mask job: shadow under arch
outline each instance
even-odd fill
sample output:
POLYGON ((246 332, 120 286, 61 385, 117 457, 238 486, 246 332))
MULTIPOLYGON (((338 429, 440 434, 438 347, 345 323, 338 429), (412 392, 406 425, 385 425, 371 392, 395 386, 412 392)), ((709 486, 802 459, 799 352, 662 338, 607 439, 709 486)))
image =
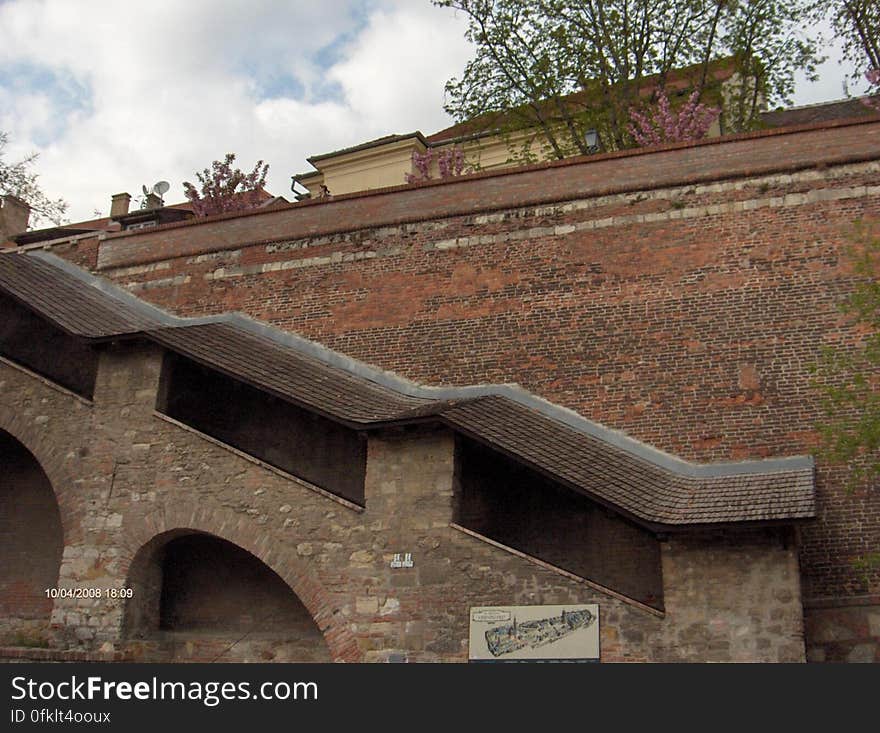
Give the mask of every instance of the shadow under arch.
POLYGON ((0 638, 0 644, 42 646, 47 644, 53 601, 50 590, 57 588, 64 543, 61 514, 51 480, 33 453, 11 433, 0 429, 0 556, 0 638))
POLYGON ((78 504, 72 492, 74 484, 72 476, 68 470, 66 456, 73 447, 53 443, 38 429, 7 408, 0 406, 0 434, 6 433, 23 446, 32 456, 48 479, 60 516, 62 536, 62 548, 76 543, 81 535, 78 504))
MULTIPOLYGON (((360 652, 355 638, 328 592, 313 578, 294 553, 273 539, 268 531, 257 533, 240 516, 226 510, 182 501, 145 515, 127 515, 124 521, 126 544, 120 557, 127 587, 132 589, 133 597, 125 602, 120 631, 123 643, 129 644, 169 626, 168 609, 174 607, 176 601, 162 598, 166 578, 163 571, 166 549, 182 543, 188 538, 202 538, 233 547, 247 554, 280 580, 303 607, 323 638, 332 661, 360 661, 360 652)), ((192 616, 189 611, 183 610, 183 617, 192 616)), ((171 575, 180 575, 177 569, 171 575)))

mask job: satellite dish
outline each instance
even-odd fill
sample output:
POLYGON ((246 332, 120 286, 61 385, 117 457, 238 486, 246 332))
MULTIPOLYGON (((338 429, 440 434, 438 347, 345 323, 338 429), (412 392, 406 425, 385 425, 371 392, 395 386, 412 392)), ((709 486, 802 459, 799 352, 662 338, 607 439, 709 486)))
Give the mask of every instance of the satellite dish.
POLYGON ((144 196, 150 195, 148 194, 150 193, 147 189, 145 185, 142 185, 142 189, 144 196))
POLYGON ((152 191, 161 197, 170 189, 170 184, 166 181, 160 181, 153 185, 152 191))

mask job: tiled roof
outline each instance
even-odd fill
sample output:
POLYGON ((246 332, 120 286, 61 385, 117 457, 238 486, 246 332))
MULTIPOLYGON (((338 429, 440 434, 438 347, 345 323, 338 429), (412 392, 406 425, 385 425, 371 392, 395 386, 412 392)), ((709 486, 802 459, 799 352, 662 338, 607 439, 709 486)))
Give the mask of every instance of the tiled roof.
POLYGON ((815 516, 813 460, 798 458, 727 464, 689 464, 508 386, 437 390, 420 387, 322 350, 318 345, 230 316, 199 320, 177 318, 147 305, 68 264, 50 264, 45 257, 0 254, 0 289, 72 334, 90 339, 141 336, 201 363, 316 412, 364 430, 411 421, 439 421, 459 433, 487 445, 650 527, 663 528, 755 521, 788 521, 815 516))
POLYGON ((702 476, 677 473, 585 433, 576 431, 525 406, 501 397, 485 397, 441 411, 440 415, 447 424, 522 460, 578 489, 635 517, 652 523, 668 525, 701 524, 736 521, 757 521, 785 517, 790 519, 812 517, 814 513, 812 468, 761 473, 702 476))
POLYGON ((223 323, 210 323, 201 325, 166 328, 149 334, 152 339, 178 353, 318 412, 344 422, 363 424, 392 420, 414 409, 432 404, 432 400, 409 397, 377 384, 366 381, 258 334, 249 333, 234 325, 223 323))
POLYGON ((40 259, 13 254, 0 255, 0 289, 53 322, 63 330, 75 336, 94 339, 138 333, 158 327, 160 323, 128 305, 93 287, 88 286, 71 275, 40 259))
POLYGON ((415 139, 425 145, 425 139, 419 131, 403 134, 390 134, 368 141, 326 153, 311 156, 307 159, 311 164, 326 159, 385 145, 410 139, 415 139))
MULTIPOLYGON (((179 216, 181 212, 192 214, 193 210, 192 202, 186 201, 180 203, 164 205, 156 209, 132 209, 125 215, 113 217, 104 217, 40 229, 30 230, 10 237, 10 241, 20 246, 37 242, 41 242, 95 232, 117 231, 121 229, 120 220, 126 217, 134 217, 138 215, 146 217, 164 212, 173 216, 179 216)), ((256 208, 265 208, 288 203, 284 197, 275 196, 264 189, 260 189, 259 194, 260 202, 256 208)))
POLYGON ((835 120, 866 116, 877 113, 862 102, 861 98, 841 100, 786 109, 775 110, 762 113, 761 118, 762 122, 769 127, 780 127, 794 125, 825 122, 835 120))
MULTIPOLYGON (((500 129, 523 121, 509 111, 490 111, 475 117, 458 123, 427 136, 426 140, 432 144, 439 144, 464 138, 477 137, 487 134, 496 134, 500 129)), ((595 95, 580 89, 554 100, 543 100, 537 103, 544 110, 544 116, 552 119, 558 114, 556 106, 559 102, 572 114, 577 114, 595 105, 595 95)), ((688 67, 669 71, 664 81, 664 88, 671 91, 679 91, 691 88, 703 69, 700 63, 688 67)), ((709 63, 709 77, 712 82, 724 82, 736 72, 732 58, 725 58, 709 63)), ((649 97, 657 87, 661 74, 656 74, 641 78, 640 97, 645 98, 649 97)), ((529 112, 524 119, 531 120, 533 116, 529 112)), ((527 106, 523 104, 519 109, 523 109, 527 106)))

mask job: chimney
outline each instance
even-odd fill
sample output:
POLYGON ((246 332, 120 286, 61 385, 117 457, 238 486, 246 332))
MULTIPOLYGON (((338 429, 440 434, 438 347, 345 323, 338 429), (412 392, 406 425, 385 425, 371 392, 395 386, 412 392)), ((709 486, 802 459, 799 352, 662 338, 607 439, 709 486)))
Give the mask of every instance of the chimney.
POLYGON ((150 192, 146 196, 146 204, 145 208, 148 210, 158 209, 163 207, 163 202, 160 196, 155 193, 150 192))
POLYGON ((111 200, 110 217, 113 218, 128 214, 131 198, 130 194, 126 192, 127 193, 119 193, 112 195, 111 200))
POLYGON ((30 211, 30 206, 22 200, 12 195, 5 195, 0 198, 0 241, 8 239, 27 230, 30 211))

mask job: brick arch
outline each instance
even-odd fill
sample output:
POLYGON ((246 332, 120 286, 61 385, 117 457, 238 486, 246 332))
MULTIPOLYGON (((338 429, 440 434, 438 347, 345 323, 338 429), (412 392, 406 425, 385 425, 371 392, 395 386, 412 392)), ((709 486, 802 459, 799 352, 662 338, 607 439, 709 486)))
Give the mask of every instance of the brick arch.
POLYGON ((52 443, 47 436, 7 408, 0 407, 0 429, 12 436, 30 452, 48 478, 57 503, 61 519, 64 547, 74 544, 81 534, 81 526, 79 521, 80 509, 72 490, 74 485, 73 479, 67 468, 65 456, 69 447, 52 443))
POLYGON ((334 661, 353 662, 359 661, 361 656, 355 637, 339 612, 338 604, 291 549, 274 541, 270 531, 257 529, 249 519, 223 508, 183 501, 174 501, 173 505, 165 505, 147 514, 137 512, 136 507, 126 512, 123 521, 123 539, 119 551, 120 570, 128 584, 132 571, 147 553, 176 537, 192 532, 205 533, 230 542, 252 554, 277 574, 291 589, 303 604, 322 633, 334 661))

